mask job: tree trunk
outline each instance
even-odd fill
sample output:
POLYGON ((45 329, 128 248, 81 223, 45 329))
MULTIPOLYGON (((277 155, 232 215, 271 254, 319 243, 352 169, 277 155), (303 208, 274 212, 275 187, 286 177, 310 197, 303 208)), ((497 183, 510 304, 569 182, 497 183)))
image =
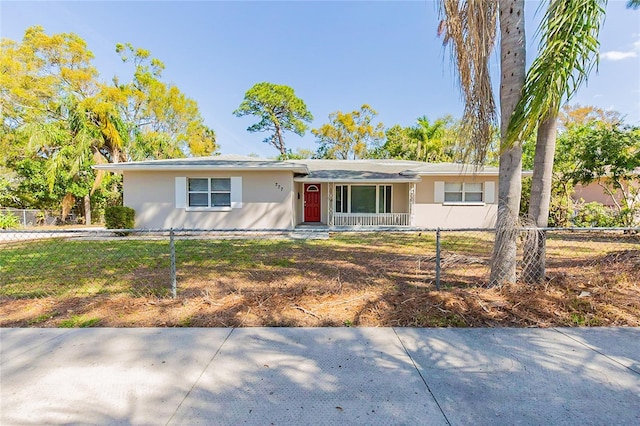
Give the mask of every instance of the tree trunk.
MULTIPOLYGON (((557 128, 557 113, 540 122, 538 129, 534 161, 534 166, 528 215, 531 224, 536 228, 546 228, 548 224, 552 184, 552 178, 557 128)), ((539 283, 544 280, 545 274, 546 231, 534 230, 528 232, 524 250, 524 259, 523 277, 526 283, 539 283)))
POLYGON ((91 210, 90 195, 88 194, 84 196, 84 207, 85 225, 91 225, 91 210))
POLYGON ((516 105, 520 99, 526 73, 525 60, 524 0, 499 0, 499 15, 501 39, 501 83, 500 90, 501 132, 498 197, 498 210, 490 279, 490 285, 498 285, 516 281, 516 273, 518 225, 518 216, 521 193, 522 148, 519 140, 512 145, 507 144, 506 137, 508 125, 516 105))
POLYGON ((282 132, 280 128, 281 127, 276 127, 276 134, 277 144, 276 148, 279 150, 281 155, 283 159, 287 159, 286 154, 287 154, 283 138, 282 132))

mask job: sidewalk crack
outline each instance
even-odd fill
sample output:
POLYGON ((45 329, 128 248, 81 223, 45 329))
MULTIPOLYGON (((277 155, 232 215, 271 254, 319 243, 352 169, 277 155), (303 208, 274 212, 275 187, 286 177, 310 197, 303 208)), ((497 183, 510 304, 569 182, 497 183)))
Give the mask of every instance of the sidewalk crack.
POLYGON ((397 338, 405 352, 411 361, 411 362, 427 389, 427 390, 433 399, 444 418, 448 426, 452 424, 451 423, 435 395, 430 388, 425 378, 418 367, 415 361, 404 344, 404 343, 400 337, 397 333, 395 327, 392 327, 392 329, 397 338))
POLYGON ((209 367, 220 351, 235 329, 235 327, 231 329, 231 330, 222 343, 202 370, 200 374, 194 382, 190 389, 185 395, 169 418, 165 424, 168 425, 173 419, 183 404, 186 399, 187 399, 201 379, 205 371, 207 371, 209 367))
POLYGON ((579 340, 568 334, 563 332, 557 328, 552 328, 557 332, 567 337, 585 347, 603 356, 613 362, 637 375, 640 375, 640 372, 620 362, 606 354, 602 352, 596 348, 579 340))

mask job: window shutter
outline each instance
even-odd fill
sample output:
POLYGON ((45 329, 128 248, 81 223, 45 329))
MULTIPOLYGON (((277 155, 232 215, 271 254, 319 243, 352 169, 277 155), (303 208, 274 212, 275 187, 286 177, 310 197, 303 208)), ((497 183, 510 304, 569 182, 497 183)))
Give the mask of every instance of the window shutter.
POLYGON ((436 181, 434 184, 434 202, 437 203, 443 203, 444 201, 445 184, 444 181, 436 181))
POLYGON ((186 208, 187 204, 187 177, 175 177, 175 207, 179 209, 182 208, 186 208))
POLYGON ((495 202, 495 182, 491 181, 488 181, 484 183, 484 202, 488 204, 494 204, 495 202))
POLYGON ((231 208, 242 208, 243 205, 242 200, 242 177, 230 177, 231 191, 231 208))

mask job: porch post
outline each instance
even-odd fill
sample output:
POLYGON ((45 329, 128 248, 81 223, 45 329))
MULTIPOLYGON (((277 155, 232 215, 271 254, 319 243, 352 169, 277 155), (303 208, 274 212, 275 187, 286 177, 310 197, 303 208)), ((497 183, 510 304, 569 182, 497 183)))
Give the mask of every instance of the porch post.
POLYGON ((333 215, 334 211, 333 204, 333 197, 335 184, 331 182, 327 184, 328 196, 328 225, 331 229, 334 225, 334 220, 333 215))
POLYGON ((415 211, 414 207, 415 203, 416 183, 410 183, 409 186, 409 211, 410 221, 409 225, 411 226, 415 226, 415 211))

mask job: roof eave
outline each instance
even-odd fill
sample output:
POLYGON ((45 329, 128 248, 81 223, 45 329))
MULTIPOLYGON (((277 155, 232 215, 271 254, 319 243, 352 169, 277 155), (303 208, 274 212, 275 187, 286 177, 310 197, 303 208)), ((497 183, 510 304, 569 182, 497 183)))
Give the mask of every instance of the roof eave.
MULTIPOLYGON (((444 171, 440 171, 438 172, 418 172, 417 174, 420 176, 473 176, 477 175, 482 176, 500 176, 498 171, 493 172, 493 171, 470 172, 452 171, 448 172, 444 171)), ((525 177, 529 177, 533 175, 533 171, 522 171, 521 175, 525 177)))
POLYGON ((355 178, 348 178, 344 179, 336 178, 324 178, 302 177, 297 177, 293 179, 296 182, 329 183, 374 183, 378 184, 391 183, 413 183, 420 182, 421 178, 417 177, 417 178, 388 179, 377 179, 355 178))
POLYGON ((121 164, 109 164, 97 165, 91 166, 97 170, 103 170, 116 172, 139 171, 226 171, 288 171, 308 174, 307 168, 298 166, 254 167, 246 167, 224 166, 191 165, 143 166, 134 166, 123 163, 121 164))

